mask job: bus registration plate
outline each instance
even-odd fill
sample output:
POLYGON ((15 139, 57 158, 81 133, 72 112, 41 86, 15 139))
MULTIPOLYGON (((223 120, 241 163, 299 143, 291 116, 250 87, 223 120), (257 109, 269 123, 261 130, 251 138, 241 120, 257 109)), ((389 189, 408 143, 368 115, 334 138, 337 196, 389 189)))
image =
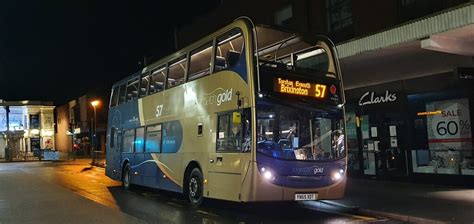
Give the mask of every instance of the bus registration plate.
POLYGON ((295 196, 295 201, 313 200, 317 200, 317 198, 318 194, 316 193, 296 193, 295 196))

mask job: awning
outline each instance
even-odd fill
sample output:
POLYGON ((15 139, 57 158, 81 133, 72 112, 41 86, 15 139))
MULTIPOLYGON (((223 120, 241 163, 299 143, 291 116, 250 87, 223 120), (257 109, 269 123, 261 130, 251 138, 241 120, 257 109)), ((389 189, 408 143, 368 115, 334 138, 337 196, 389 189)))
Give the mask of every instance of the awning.
POLYGON ((403 24, 397 27, 386 30, 373 35, 351 40, 337 45, 338 53, 340 58, 344 58, 371 51, 416 40, 428 38, 433 35, 438 34, 474 24, 474 5, 472 2, 460 6, 442 11, 435 15, 431 15, 420 19, 403 24))
POLYGON ((470 3, 458 7, 449 9, 436 14, 403 24, 397 27, 368 36, 351 40, 337 45, 345 88, 352 89, 400 80, 451 72, 458 67, 474 67, 472 56, 474 56, 474 4, 470 3))

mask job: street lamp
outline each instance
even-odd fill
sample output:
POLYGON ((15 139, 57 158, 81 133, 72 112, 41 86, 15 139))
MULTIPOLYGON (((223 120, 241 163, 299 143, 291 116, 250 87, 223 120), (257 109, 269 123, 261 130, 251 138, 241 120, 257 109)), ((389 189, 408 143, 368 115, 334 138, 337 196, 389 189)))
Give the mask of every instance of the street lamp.
POLYGON ((94 115, 93 121, 94 121, 92 140, 92 147, 93 165, 95 161, 95 152, 93 152, 97 150, 96 147, 96 142, 95 144, 96 138, 96 130, 97 124, 96 126, 97 121, 96 112, 96 107, 100 105, 100 101, 98 100, 94 100, 90 102, 93 107, 94 115))

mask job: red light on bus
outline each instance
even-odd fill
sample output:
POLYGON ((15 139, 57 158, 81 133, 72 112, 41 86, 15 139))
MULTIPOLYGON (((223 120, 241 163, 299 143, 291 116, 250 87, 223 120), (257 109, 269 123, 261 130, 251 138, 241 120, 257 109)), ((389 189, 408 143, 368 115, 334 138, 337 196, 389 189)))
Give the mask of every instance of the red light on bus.
POLYGON ((332 95, 335 95, 337 90, 338 89, 334 86, 336 85, 331 85, 330 87, 330 91, 332 95))

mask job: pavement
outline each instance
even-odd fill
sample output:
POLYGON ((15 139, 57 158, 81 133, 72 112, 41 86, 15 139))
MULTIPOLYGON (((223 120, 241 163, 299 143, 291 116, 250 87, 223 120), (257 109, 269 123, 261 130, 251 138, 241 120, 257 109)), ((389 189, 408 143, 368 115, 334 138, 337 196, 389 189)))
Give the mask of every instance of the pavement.
POLYGON ((406 183, 363 179, 349 178, 346 187, 346 194, 344 199, 332 201, 328 202, 343 206, 349 209, 358 210, 361 214, 382 216, 411 223, 465 223, 474 224, 474 189, 468 189, 459 187, 406 183))

